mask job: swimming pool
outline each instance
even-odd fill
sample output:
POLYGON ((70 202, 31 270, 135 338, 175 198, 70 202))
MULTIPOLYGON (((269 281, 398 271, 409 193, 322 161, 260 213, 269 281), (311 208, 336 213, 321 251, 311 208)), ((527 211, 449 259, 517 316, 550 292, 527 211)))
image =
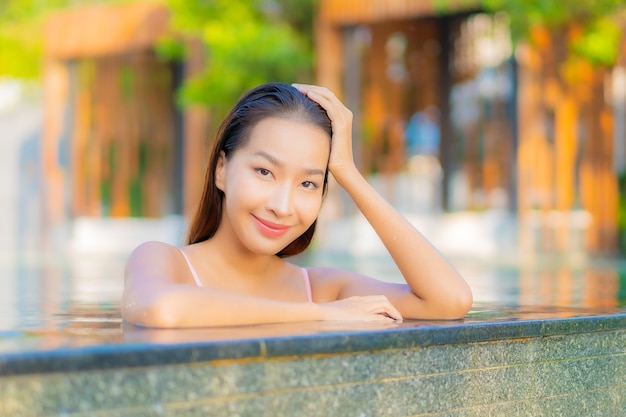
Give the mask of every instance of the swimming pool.
MULTIPOLYGON (((83 320, 96 321, 99 312, 106 313, 106 322, 119 322, 118 312, 123 283, 123 268, 127 253, 110 253, 94 254, 43 256, 37 259, 15 259, 0 266, 0 280, 3 290, 0 294, 0 331, 8 331, 22 329, 49 329, 66 326, 83 320)), ((587 260, 583 263, 573 264, 554 258, 527 265, 467 260, 452 260, 473 288, 476 308, 538 308, 553 307, 578 310, 590 310, 608 313, 622 311, 626 305, 626 260, 612 259, 587 260)), ((318 249, 295 260, 301 264, 325 265, 351 269, 394 282, 401 280, 398 271, 387 256, 381 254, 358 257, 347 253, 325 252, 318 249)))
MULTIPOLYGON (((407 321, 399 325, 376 327, 371 324, 321 323, 284 324, 218 329, 162 330, 144 329, 122 324, 118 311, 126 253, 111 252, 74 254, 67 252, 33 257, 3 259, 0 269, 0 416, 146 416, 150 415, 203 416, 243 415, 372 416, 440 415, 453 416, 567 415, 571 416, 618 415, 626 406, 626 261, 614 259, 565 260, 559 257, 546 257, 531 263, 465 258, 452 259, 474 290, 475 307, 463 321, 407 321)), ((359 257, 351 251, 323 250, 318 246, 309 254, 295 260, 301 264, 323 264, 354 269, 394 282, 400 277, 386 255, 370 251, 359 257)))

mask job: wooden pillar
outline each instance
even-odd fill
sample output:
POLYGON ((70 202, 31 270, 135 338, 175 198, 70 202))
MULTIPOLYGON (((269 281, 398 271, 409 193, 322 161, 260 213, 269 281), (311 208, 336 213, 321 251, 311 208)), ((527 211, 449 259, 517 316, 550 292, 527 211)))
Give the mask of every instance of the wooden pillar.
MULTIPOLYGON (((578 117, 577 106, 570 95, 566 94, 560 101, 555 110, 556 114, 555 119, 555 182, 554 197, 556 210, 563 215, 574 209, 575 186, 577 149, 577 121, 578 117)), ((571 224, 562 221, 555 229, 555 248, 562 252, 568 250, 570 243, 571 224)))
POLYGON ((440 50, 439 59, 439 83, 440 127, 440 144, 439 155, 442 171, 441 196, 441 205, 443 210, 446 211, 450 209, 450 178, 453 160, 453 131, 450 114, 451 110, 450 97, 453 81, 451 72, 454 46, 451 40, 453 18, 447 16, 443 16, 438 19, 439 31, 439 46, 440 50))
POLYGON ((343 43, 345 52, 343 56, 344 64, 343 84, 344 88, 343 92, 344 102, 347 107, 353 112, 353 119, 352 140, 354 157, 357 167, 362 167, 362 150, 363 144, 361 130, 362 112, 361 61, 359 40, 356 26, 344 27, 343 34, 343 43))
POLYGON ((590 87, 591 91, 591 98, 588 106, 586 143, 588 151, 584 154, 585 173, 586 181, 584 182, 585 208, 590 211, 594 219, 594 223, 588 236, 590 245, 593 250, 599 252, 609 252, 615 249, 616 245, 617 219, 617 178, 612 166, 613 146, 613 130, 612 115, 604 99, 604 92, 605 70, 595 70, 590 87))
POLYGON ((508 170, 508 190, 509 210, 514 213, 518 213, 518 186, 517 163, 519 140, 519 129, 518 116, 519 112, 518 105, 518 83, 519 77, 518 64, 516 58, 510 57, 511 73, 511 85, 512 91, 506 105, 507 118, 510 122, 511 145, 509 149, 509 160, 511 165, 508 170))
POLYGON ((549 48, 550 41, 547 31, 536 29, 532 33, 531 42, 518 46, 517 54, 518 64, 520 68, 518 81, 519 85, 519 139, 517 157, 517 176, 518 186, 517 193, 519 220, 519 242, 522 252, 529 253, 541 248, 542 242, 541 234, 542 213, 550 209, 551 191, 551 173, 552 153, 546 137, 545 127, 545 106, 544 102, 546 93, 544 72, 545 68, 544 56, 541 51, 549 48))
POLYGON ((342 91, 342 76, 344 72, 344 68, 342 37, 340 26, 328 22, 319 20, 315 26, 315 44, 317 53, 316 56, 317 62, 315 63, 316 73, 316 83, 326 87, 340 96, 342 91))
MULTIPOLYGON (((41 148, 42 159, 44 207, 43 235, 47 237, 53 236, 58 228, 62 226, 67 219, 65 203, 66 198, 65 181, 67 175, 59 165, 59 148, 61 136, 65 127, 64 123, 69 91, 67 68, 62 61, 47 57, 44 67, 43 82, 46 93, 43 100, 44 118, 41 148)), ((44 242, 44 246, 50 245, 55 242, 44 242)))
MULTIPOLYGON (((182 167, 183 185, 183 212, 186 218, 190 219, 195 212, 202 192, 206 167, 208 163, 208 154, 210 147, 210 143, 213 139, 214 132, 209 131, 210 119, 207 109, 197 106, 190 106, 185 109, 182 117, 183 141, 182 157, 184 161, 182 167)), ((186 43, 187 52, 184 67, 184 78, 190 78, 199 73, 203 68, 205 63, 204 46, 200 40, 193 40, 186 43)))

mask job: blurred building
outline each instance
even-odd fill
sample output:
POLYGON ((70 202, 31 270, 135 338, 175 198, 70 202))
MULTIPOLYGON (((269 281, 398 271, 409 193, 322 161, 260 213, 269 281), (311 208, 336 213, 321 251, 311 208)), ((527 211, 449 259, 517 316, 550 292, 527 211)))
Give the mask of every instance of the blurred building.
MULTIPOLYGON (((317 81, 337 92, 355 113, 355 149, 362 170, 390 176, 400 173, 432 175, 440 186, 438 206, 445 211, 507 210, 520 218, 521 247, 544 251, 588 250, 601 253, 617 248, 619 199, 618 178, 626 168, 626 73, 624 69, 625 45, 617 68, 602 70, 580 62, 565 81, 560 75, 563 54, 563 39, 539 28, 532 33, 532 42, 512 50, 506 13, 486 14, 480 8, 480 1, 372 0, 320 0, 316 29, 317 81)), ((168 32, 169 11, 157 2, 111 6, 95 5, 63 11, 47 20, 45 67, 45 108, 43 156, 47 221, 53 224, 80 217, 154 217, 190 214, 201 190, 207 117, 204 111, 192 108, 181 110, 175 104, 175 92, 185 78, 204 66, 200 45, 182 63, 165 60, 154 51, 159 38, 168 32)))
POLYGON ((197 182, 203 167, 203 149, 206 115, 197 109, 180 110, 175 103, 175 93, 185 77, 201 66, 201 53, 193 54, 182 63, 161 58, 155 51, 156 42, 168 32, 169 13, 165 7, 156 2, 141 2, 115 6, 93 5, 70 9, 51 16, 46 23, 45 56, 45 92, 44 157, 46 208, 49 223, 54 224, 79 217, 161 217, 169 215, 181 215, 189 211, 201 187, 197 182))
MULTIPOLYGON (((397 170, 410 169, 414 153, 434 154, 441 166, 441 205, 444 210, 478 210, 506 208, 519 217, 522 249, 563 252, 580 249, 595 252, 612 252, 617 247, 618 217, 618 177, 624 170, 626 135, 623 128, 626 118, 624 111, 624 69, 595 68, 582 62, 569 69, 569 77, 563 78, 566 38, 576 32, 556 34, 537 27, 528 43, 512 48, 507 14, 501 13, 483 13, 479 1, 321 0, 317 27, 317 72, 319 82, 338 92, 355 113, 355 144, 363 170, 377 170, 387 165, 376 160, 397 154, 392 165, 397 170), (419 123, 435 119, 439 135, 430 134, 430 146, 415 146, 419 123), (394 140, 393 125, 405 130, 404 143, 394 140)), ((625 43, 619 60, 623 65, 626 48, 625 43)), ((419 164, 429 159, 417 158, 419 164)))
POLYGON ((515 205, 515 183, 511 175, 515 149, 516 115, 514 109, 516 76, 507 24, 502 17, 482 14, 478 8, 479 1, 449 2, 445 9, 435 8, 446 2, 414 1, 370 1, 329 0, 321 2, 317 36, 318 64, 318 78, 321 83, 341 92, 349 107, 356 111, 360 142, 360 161, 364 169, 378 169, 377 157, 394 151, 393 147, 403 147, 403 161, 395 166, 402 167, 416 154, 437 156, 443 168, 442 204, 444 209, 481 209, 497 205, 515 205), (453 183, 463 178, 467 191, 461 199, 456 197, 453 183), (404 130, 401 142, 391 140, 394 126, 404 130), (434 124, 440 131, 425 136, 424 123, 434 124))

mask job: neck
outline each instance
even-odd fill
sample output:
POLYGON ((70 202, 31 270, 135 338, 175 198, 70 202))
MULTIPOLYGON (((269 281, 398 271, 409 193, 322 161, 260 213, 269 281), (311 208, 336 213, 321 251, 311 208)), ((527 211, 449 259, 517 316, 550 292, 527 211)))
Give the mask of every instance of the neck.
POLYGON ((259 277, 266 275, 269 270, 277 265, 278 258, 274 255, 265 255, 252 252, 240 243, 238 239, 233 238, 232 231, 228 227, 228 225, 222 224, 213 237, 205 242, 212 247, 211 252, 216 255, 215 259, 224 269, 235 270, 240 276, 258 280, 259 277))

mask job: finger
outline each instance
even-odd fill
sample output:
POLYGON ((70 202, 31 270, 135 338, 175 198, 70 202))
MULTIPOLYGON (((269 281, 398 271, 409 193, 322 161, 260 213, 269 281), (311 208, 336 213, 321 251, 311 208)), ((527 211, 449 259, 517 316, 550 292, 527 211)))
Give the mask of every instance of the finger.
POLYGON ((343 116, 341 107, 340 109, 337 104, 313 92, 307 93, 307 97, 321 106, 326 112, 331 122, 331 125, 333 130, 333 134, 345 131, 345 129, 349 126, 349 120, 343 116))
POLYGON ((347 299, 348 303, 346 307, 355 310, 360 310, 366 313, 379 315, 383 315, 392 319, 393 320, 402 321, 403 319, 401 314, 388 300, 385 296, 370 296, 366 297, 355 297, 351 299, 347 299))
POLYGON ((403 321, 403 316, 395 306, 389 302, 389 310, 386 312, 392 317, 397 320, 403 321))
POLYGON ((350 305, 343 311, 341 315, 336 317, 335 320, 344 321, 355 321, 370 322, 389 323, 397 321, 385 314, 378 314, 373 312, 369 312, 362 309, 355 305, 350 305))
POLYGON ((333 92, 324 87, 296 84, 294 84, 298 89, 310 99, 318 104, 326 110, 333 126, 333 130, 352 126, 353 115, 351 111, 337 98, 333 92))
POLYGON ((396 320, 388 316, 380 314, 371 314, 373 315, 369 315, 369 317, 368 321, 382 323, 391 323, 396 322, 396 320))
POLYGON ((315 85, 303 84, 297 84, 295 83, 291 85, 303 92, 316 91, 317 91, 322 95, 334 95, 331 90, 325 87, 315 85))
POLYGON ((386 314, 393 318, 397 320, 402 320, 403 318, 401 314, 395 307, 387 298, 386 296, 383 295, 374 297, 372 300, 372 304, 371 308, 373 308, 373 312, 380 314, 386 314))
POLYGON ((389 312, 383 312, 385 313, 380 313, 388 317, 392 320, 396 322, 401 322, 403 321, 403 317, 399 314, 392 314, 389 312))
POLYGON ((315 86, 308 84, 296 83, 292 83, 291 85, 296 88, 300 90, 305 90, 309 89, 315 86))
POLYGON ((399 320, 399 321, 403 320, 403 318, 399 311, 397 310, 392 306, 380 306, 380 307, 370 312, 377 314, 382 314, 387 316, 395 320, 399 320))
POLYGON ((327 111, 340 109, 339 105, 343 106, 343 105, 332 91, 325 87, 311 85, 301 84, 291 84, 300 90, 304 94, 311 99, 324 107, 327 111), (326 104, 333 105, 331 109, 327 108, 326 104))
POLYGON ((305 92, 306 96, 317 103, 321 106, 330 114, 335 115, 339 115, 339 109, 338 105, 337 100, 334 100, 329 97, 324 95, 318 91, 310 90, 305 92))

